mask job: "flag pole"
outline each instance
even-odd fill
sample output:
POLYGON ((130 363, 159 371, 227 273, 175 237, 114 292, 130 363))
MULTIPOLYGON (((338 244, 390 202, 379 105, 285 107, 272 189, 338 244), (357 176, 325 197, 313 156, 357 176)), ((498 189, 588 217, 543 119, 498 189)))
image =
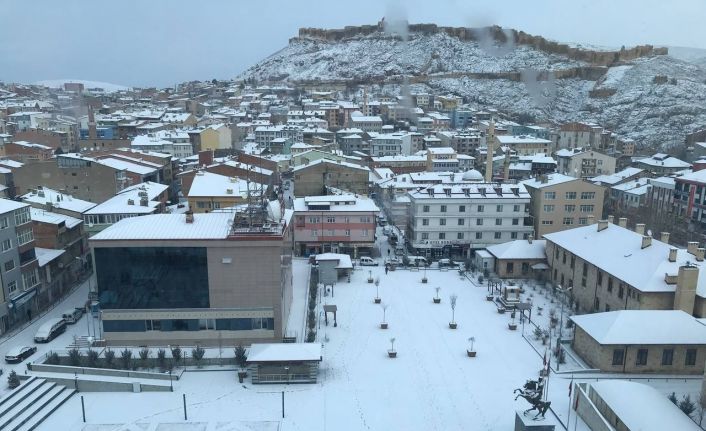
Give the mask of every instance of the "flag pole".
POLYGON ((573 371, 572 374, 569 390, 569 399, 567 417, 567 430, 570 423, 570 415, 572 402, 573 382, 573 371))

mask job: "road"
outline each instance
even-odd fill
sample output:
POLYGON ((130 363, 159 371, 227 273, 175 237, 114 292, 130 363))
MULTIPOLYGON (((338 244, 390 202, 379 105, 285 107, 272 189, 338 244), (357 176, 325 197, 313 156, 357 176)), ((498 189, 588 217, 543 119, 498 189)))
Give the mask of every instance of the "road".
MULTIPOLYGON (((88 326, 93 326, 90 330, 92 335, 95 327, 98 331, 98 319, 94 319, 88 314, 84 315, 76 324, 68 325, 66 331, 49 343, 41 344, 34 343, 34 336, 40 326, 51 318, 60 317, 65 310, 84 306, 88 295, 89 283, 87 279, 81 286, 65 297, 51 309, 27 326, 18 331, 0 337, 0 368, 4 370, 0 381, 4 380, 10 371, 14 370, 19 374, 26 374, 26 362, 39 358, 50 351, 64 351, 73 341, 75 337, 88 336, 88 326), (5 355, 12 347, 25 346, 37 346, 38 351, 24 362, 17 364, 6 364, 4 360, 5 355)), ((0 397, 4 396, 9 390, 6 384, 2 381, 0 385, 0 397)))

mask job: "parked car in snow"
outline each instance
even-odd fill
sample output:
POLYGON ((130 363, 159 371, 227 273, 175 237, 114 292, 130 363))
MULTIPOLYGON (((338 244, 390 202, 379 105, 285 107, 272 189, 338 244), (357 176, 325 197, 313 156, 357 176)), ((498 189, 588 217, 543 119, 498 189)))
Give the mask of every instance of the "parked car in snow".
POLYGON ((460 264, 456 262, 451 259, 447 258, 443 258, 438 261, 438 265, 440 268, 445 267, 456 267, 460 264))
POLYGON ((364 256, 359 259, 359 264, 362 266, 377 266, 380 264, 370 257, 366 256, 364 256))
POLYGON ((18 363, 29 357, 37 351, 37 348, 33 346, 18 346, 8 351, 5 357, 5 361, 8 363, 18 363))

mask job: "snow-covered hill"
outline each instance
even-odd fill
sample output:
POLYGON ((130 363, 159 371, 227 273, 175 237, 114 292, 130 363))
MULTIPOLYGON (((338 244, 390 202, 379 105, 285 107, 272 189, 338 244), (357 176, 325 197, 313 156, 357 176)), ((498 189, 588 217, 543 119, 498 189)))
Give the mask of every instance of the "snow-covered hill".
POLYGON ((595 56, 604 64, 589 63, 590 56, 569 55, 566 50, 538 42, 521 44, 488 39, 469 40, 443 32, 411 32, 407 42, 378 30, 332 38, 322 29, 323 37, 294 37, 288 46, 245 71, 239 78, 253 78, 259 81, 281 81, 300 82, 323 81, 379 84, 394 92, 399 90, 400 75, 407 76, 417 90, 427 90, 464 96, 470 104, 480 107, 494 107, 516 114, 529 113, 539 120, 564 121, 597 121, 622 135, 633 138, 641 145, 653 145, 667 148, 683 141, 685 135, 706 125, 706 70, 699 61, 688 62, 670 55, 640 55, 614 62, 605 62, 606 55, 599 53, 595 56), (557 78, 538 84, 534 77, 545 71, 553 72, 557 78))

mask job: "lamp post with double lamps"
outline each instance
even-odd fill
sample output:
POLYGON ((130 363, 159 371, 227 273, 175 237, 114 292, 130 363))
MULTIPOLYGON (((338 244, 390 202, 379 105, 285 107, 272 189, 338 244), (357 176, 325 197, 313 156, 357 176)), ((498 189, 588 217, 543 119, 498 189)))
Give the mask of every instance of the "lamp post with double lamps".
POLYGON ((566 294, 571 291, 573 287, 571 286, 563 288, 559 285, 556 289, 564 296, 559 300, 561 301, 559 330, 558 334, 557 347, 559 353, 557 357, 557 372, 560 366, 561 360, 561 343, 563 324, 563 317, 564 303, 566 299, 566 294))

